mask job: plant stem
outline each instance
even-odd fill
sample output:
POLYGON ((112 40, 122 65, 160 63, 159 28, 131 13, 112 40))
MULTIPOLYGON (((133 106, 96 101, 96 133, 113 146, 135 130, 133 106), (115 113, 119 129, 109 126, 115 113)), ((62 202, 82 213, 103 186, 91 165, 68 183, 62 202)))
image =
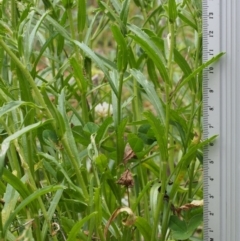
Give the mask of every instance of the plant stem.
POLYGON ((120 123, 122 118, 121 107, 121 99, 122 93, 123 83, 124 73, 122 70, 119 75, 119 79, 118 92, 117 105, 118 111, 117 109, 118 113, 117 115, 118 121, 118 126, 120 123))
MULTIPOLYGON (((171 105, 170 90, 170 86, 172 86, 173 80, 173 52, 175 43, 175 39, 174 32, 175 27, 174 23, 169 23, 169 30, 170 38, 169 54, 168 61, 169 79, 169 83, 165 83, 166 99, 166 130, 165 134, 168 139, 170 128, 170 115, 171 105)), ((168 166, 173 166, 173 160, 169 160, 169 153, 167 153, 166 159, 162 161, 162 168, 161 179, 162 183, 161 188, 160 202, 161 204, 160 211, 165 214, 163 217, 162 225, 162 229, 161 236, 160 240, 163 241, 166 239, 165 238, 167 230, 168 224, 170 212, 170 207, 168 206, 164 208, 164 197, 167 184, 167 170, 168 166), (172 161, 171 165, 169 165, 169 161, 172 161)), ((170 141, 171 144, 174 141, 170 141)), ((168 149, 168 145, 166 148, 168 149)), ((172 151, 174 150, 169 150, 172 151)))
POLYGON ((12 59, 15 63, 16 65, 21 71, 32 88, 36 96, 36 98, 39 102, 40 104, 45 110, 48 118, 52 118, 52 116, 46 105, 42 96, 40 92, 31 75, 27 69, 17 57, 11 50, 4 42, 1 37, 0 39, 0 44, 7 53, 12 59))
MULTIPOLYGON (((87 96, 86 92, 87 90, 86 81, 83 73, 83 69, 84 69, 82 57, 80 56, 80 52, 79 47, 78 49, 76 45, 74 45, 76 56, 76 58, 79 63, 79 70, 81 75, 81 79, 75 78, 75 80, 79 89, 81 92, 81 100, 82 114, 82 118, 84 122, 85 123, 89 121, 88 105, 86 96, 87 96)), ((72 16, 72 12, 70 8, 67 9, 67 10, 69 21, 70 28, 71 32, 71 36, 74 41, 76 38, 76 31, 74 27, 74 22, 72 16)))

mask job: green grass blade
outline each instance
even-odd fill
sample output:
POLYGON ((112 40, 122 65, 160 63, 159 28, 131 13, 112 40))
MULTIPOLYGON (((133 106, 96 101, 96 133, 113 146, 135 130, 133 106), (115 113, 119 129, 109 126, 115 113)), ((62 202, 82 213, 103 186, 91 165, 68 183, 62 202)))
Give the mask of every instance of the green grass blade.
POLYGON ((39 189, 30 195, 21 202, 15 210, 14 210, 9 218, 5 224, 3 228, 3 234, 5 235, 9 226, 12 222, 18 213, 26 206, 39 197, 47 193, 56 191, 60 189, 64 189, 66 187, 62 185, 55 185, 57 186, 52 185, 50 186, 48 186, 41 189, 39 189))
POLYGON ((148 35, 145 33, 140 29, 134 25, 128 25, 128 29, 132 31, 135 35, 130 35, 131 38, 135 40, 135 42, 139 44, 148 55, 153 61, 157 67, 162 77, 165 82, 169 83, 169 78, 168 73, 166 69, 166 67, 160 57, 162 54, 159 50, 158 48, 148 35))
POLYGON ((4 162, 5 161, 5 157, 10 145, 10 142, 29 132, 38 128, 43 125, 47 124, 53 120, 47 120, 49 121, 42 122, 38 122, 36 123, 23 128, 20 130, 9 136, 5 139, 4 140, 1 145, 0 154, 0 176, 2 175, 4 162))
POLYGON ((143 87, 147 95, 147 96, 157 112, 157 114, 161 121, 161 123, 164 123, 165 119, 165 109, 163 104, 156 92, 155 89, 154 85, 146 79, 146 78, 141 72, 137 70, 131 69, 130 72, 133 76, 143 87))
POLYGON ((116 88, 111 79, 109 75, 109 73, 105 66, 104 66, 103 62, 89 47, 83 43, 81 43, 77 41, 72 41, 81 49, 82 49, 85 54, 94 61, 96 65, 100 67, 100 68, 103 72, 105 75, 105 76, 109 82, 110 85, 116 96, 118 96, 118 93, 116 88))
POLYGON ((182 81, 180 85, 178 85, 176 89, 175 88, 174 93, 178 92, 178 91, 190 81, 191 81, 193 77, 194 77, 198 74, 205 68, 212 64, 221 58, 225 53, 222 52, 217 55, 213 57, 205 63, 200 66, 196 69, 182 81))
POLYGON ((135 221, 134 224, 137 228, 141 234, 144 238, 144 240, 151 240, 151 231, 152 229, 150 225, 147 221, 147 220, 142 217, 140 217, 138 216, 135 221))
POLYGON ((87 16, 86 5, 86 0, 78 0, 77 3, 78 10, 77 15, 78 23, 77 21, 78 25, 78 32, 80 33, 84 30, 86 23, 87 16))
POLYGON ((76 240, 76 236, 79 232, 80 229, 85 223, 96 215, 97 215, 97 212, 94 212, 89 215, 78 221, 73 227, 69 234, 67 241, 71 241, 76 240))

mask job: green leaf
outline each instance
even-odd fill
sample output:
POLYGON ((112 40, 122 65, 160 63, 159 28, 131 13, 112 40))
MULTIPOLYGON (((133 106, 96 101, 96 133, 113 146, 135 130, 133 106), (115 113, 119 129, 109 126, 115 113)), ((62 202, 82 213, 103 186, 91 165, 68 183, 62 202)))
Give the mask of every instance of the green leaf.
POLYGON ((81 65, 80 66, 78 59, 77 61, 76 57, 71 57, 69 60, 70 63, 72 68, 73 68, 73 75, 75 79, 77 84, 80 91, 85 93, 87 90, 88 85, 87 80, 86 80, 84 75, 83 72, 81 65))
POLYGON ((161 186, 161 183, 155 183, 151 188, 149 198, 150 196, 150 200, 149 205, 153 216, 154 216, 157 210, 158 204, 160 202, 159 198, 160 194, 159 190, 161 186))
POLYGON ((164 160, 166 160, 168 150, 167 143, 167 139, 165 127, 163 122, 152 114, 151 112, 148 112, 144 114, 148 121, 151 126, 157 140, 159 148, 161 154, 161 158, 164 160))
POLYGON ((76 190, 78 196, 78 200, 79 198, 84 199, 82 189, 74 184, 70 178, 68 173, 67 172, 63 167, 64 166, 60 164, 58 160, 57 160, 52 156, 46 153, 39 152, 38 154, 44 158, 52 164, 53 164, 55 168, 61 172, 67 181, 69 185, 72 189, 76 190))
POLYGON ((101 142, 109 127, 113 122, 113 118, 111 117, 107 117, 103 122, 99 128, 98 127, 96 138, 95 136, 95 140, 97 144, 101 142))
POLYGON ((111 0, 112 5, 118 14, 120 14, 122 8, 121 3, 119 0, 111 0))
POLYGON ((183 72, 185 76, 189 76, 192 72, 192 71, 189 65, 185 59, 178 50, 174 48, 174 59, 175 61, 179 66, 183 72))
POLYGON ((124 140, 123 136, 124 137, 125 128, 128 121, 128 119, 126 118, 122 120, 121 121, 118 127, 117 128, 116 132, 117 136, 117 144, 118 142, 117 149, 117 158, 118 164, 122 163, 124 155, 124 151, 125 145, 124 140))
POLYGON ((88 146, 90 143, 90 135, 89 133, 84 131, 82 126, 74 126, 72 129, 72 133, 75 141, 85 146, 88 146))
POLYGON ((177 8, 175 0, 169 0, 168 3, 168 11, 169 21, 170 23, 174 23, 177 17, 178 11, 177 13, 177 8))
MULTIPOLYGON (((50 12, 51 11, 46 11, 41 17, 38 21, 37 23, 33 23, 34 20, 35 22, 35 18, 31 19, 31 22, 29 24, 32 26, 29 26, 31 30, 33 24, 34 26, 34 27, 30 34, 28 33, 30 35, 25 37, 24 45, 25 43, 25 48, 24 48, 27 55, 25 56, 27 57, 26 60, 28 63, 31 54, 32 54, 33 50, 32 52, 34 46, 35 36, 36 35, 39 28, 43 21, 50 12)), ((26 32, 27 31, 24 31, 24 35, 26 32)))
POLYGON ((25 134, 38 128, 43 125, 47 124, 53 120, 47 120, 49 121, 42 122, 38 122, 36 123, 25 127, 20 130, 9 136, 5 139, 4 140, 1 145, 0 154, 0 177, 1 177, 3 170, 4 163, 6 154, 10 146, 10 143, 14 140, 18 138, 24 134, 25 134))
POLYGON ((205 68, 212 64, 221 58, 224 54, 223 52, 213 57, 205 63, 204 63, 196 69, 189 75, 178 85, 174 91, 174 93, 176 93, 184 86, 195 76, 199 73, 205 68))
POLYGON ((121 29, 124 29, 124 26, 118 14, 116 13, 115 12, 113 9, 111 9, 110 5, 102 1, 99 1, 99 3, 100 7, 104 9, 104 12, 109 18, 110 19, 114 22, 116 22, 118 26, 120 26, 121 29))
POLYGON ((43 226, 42 229, 42 236, 41 236, 44 241, 46 237, 46 236, 49 226, 49 220, 51 220, 52 219, 55 212, 58 204, 62 196, 63 190, 64 189, 61 189, 57 190, 53 197, 47 212, 47 215, 49 219, 48 220, 44 220, 43 226))
POLYGON ((143 166, 150 170, 155 176, 157 178, 159 178, 159 165, 155 164, 157 163, 155 162, 151 159, 146 161, 143 163, 143 166))
POLYGON ((42 136, 45 143, 50 146, 58 144, 59 139, 58 138, 58 137, 54 131, 47 129, 43 131, 42 136))
POLYGON ((136 219, 134 224, 137 228, 141 234, 144 238, 144 240, 152 240, 151 237, 151 231, 152 229, 149 223, 145 218, 138 216, 136 219))
POLYGON ((157 112, 157 114, 159 117, 161 121, 161 123, 164 123, 165 119, 165 112, 163 104, 158 96, 156 92, 153 84, 147 80, 145 76, 139 71, 137 70, 131 69, 130 72, 139 83, 140 84, 142 85, 147 95, 147 96, 157 112))
POLYGON ((138 137, 134 134, 132 133, 128 135, 128 140, 129 144, 134 152, 135 153, 141 152, 142 151, 144 147, 144 143, 143 140, 138 137))
POLYGON ((97 167, 100 173, 104 173, 108 167, 108 161, 107 157, 103 154, 99 154, 96 158, 95 160, 96 164, 97 167))
POLYGON ((170 217, 169 226, 172 231, 173 238, 179 240, 184 240, 188 238, 187 229, 187 225, 185 221, 184 220, 180 220, 177 216, 172 216, 170 217))
POLYGON ((82 32, 84 30, 86 22, 87 15, 86 11, 87 13, 86 6, 86 0, 78 0, 77 3, 78 10, 77 15, 78 22, 77 20, 78 26, 78 32, 82 32))
POLYGON ((14 210, 5 224, 3 228, 3 235, 5 235, 9 226, 12 222, 16 216, 23 208, 36 199, 41 196, 47 193, 56 191, 60 189, 64 189, 65 187, 62 185, 54 185, 56 186, 51 185, 37 190, 22 201, 15 210, 14 210))
POLYGON ((126 0, 123 2, 123 6, 120 14, 120 18, 124 25, 125 27, 127 23, 127 20, 129 12, 130 0, 126 0))
POLYGON ((133 204, 132 207, 132 211, 134 212, 138 206, 140 202, 144 196, 144 195, 148 195, 148 192, 152 185, 153 181, 154 180, 152 180, 148 182, 142 189, 138 195, 136 200, 133 204))
POLYGON ((20 194, 23 199, 27 198, 31 193, 30 191, 21 180, 11 173, 8 169, 4 168, 2 178, 5 182, 9 184, 20 194))
POLYGON ((153 144, 156 140, 155 135, 154 137, 154 133, 152 133, 151 129, 151 125, 149 124, 144 124, 140 126, 138 130, 138 135, 137 133, 138 137, 139 137, 143 140, 145 144, 149 145, 153 144))
POLYGON ((136 41, 142 48, 153 61, 156 66, 158 69, 162 77, 165 82, 169 83, 169 78, 168 73, 166 69, 166 67, 161 59, 162 54, 159 49, 149 36, 140 29, 134 25, 128 25, 129 30, 130 30, 136 35, 130 35, 130 37, 136 41))
POLYGON ((128 59, 128 51, 127 44, 118 26, 116 25, 112 25, 111 28, 113 35, 118 45, 117 65, 119 71, 125 71, 126 67, 127 67, 128 59))
POLYGON ((12 101, 10 102, 9 102, 4 105, 0 108, 0 118, 4 115, 24 105, 29 106, 35 108, 42 108, 38 106, 31 102, 17 101, 12 101))
MULTIPOLYGON (((62 35, 65 39, 71 41, 71 39, 69 35, 69 34, 66 29, 61 26, 56 20, 51 17, 52 16, 47 15, 46 18, 47 21, 56 29, 58 33, 62 35)), ((42 15, 42 14, 39 10, 38 12, 37 10, 38 14, 42 15)))
POLYGON ((104 65, 102 60, 86 45, 83 43, 78 42, 73 40, 73 44, 74 42, 78 47, 82 49, 82 50, 88 57, 92 59, 96 65, 100 67, 100 68, 103 72, 105 76, 109 82, 110 85, 116 96, 118 96, 118 94, 117 90, 110 77, 108 71, 104 65))
POLYGON ((90 133, 88 134, 93 134, 97 133, 97 132, 99 128, 100 127, 96 124, 92 122, 89 122, 85 124, 83 128, 84 131, 90 133))
POLYGON ((151 60, 153 59, 148 58, 147 61, 147 66, 148 74, 155 87, 156 88, 160 87, 157 74, 156 71, 156 69, 153 61, 151 60))
POLYGON ((178 12, 178 14, 179 18, 189 26, 196 30, 197 31, 198 31, 197 26, 197 25, 190 20, 183 14, 180 12, 178 12))
POLYGON ((196 215, 189 220, 189 222, 183 221, 185 220, 181 220, 176 216, 172 216, 170 217, 169 226, 172 231, 172 235, 174 239, 180 240, 184 240, 189 239, 195 230, 202 222, 203 217, 202 214, 197 214, 199 215, 196 215))

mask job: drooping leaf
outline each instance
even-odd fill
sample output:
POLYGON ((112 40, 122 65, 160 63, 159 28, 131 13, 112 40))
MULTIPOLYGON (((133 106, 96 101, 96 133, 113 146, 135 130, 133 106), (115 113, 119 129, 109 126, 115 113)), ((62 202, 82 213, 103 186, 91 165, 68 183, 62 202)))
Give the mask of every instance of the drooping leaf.
POLYGON ((130 37, 136 41, 142 48, 153 61, 156 66, 158 69, 164 81, 166 81, 168 84, 169 82, 169 78, 168 73, 166 69, 166 67, 163 63, 162 59, 159 57, 162 55, 160 51, 153 41, 152 41, 150 37, 140 29, 134 25, 128 25, 129 30, 130 30, 136 35, 130 35, 130 37))
POLYGON ((4 140, 1 145, 0 154, 0 177, 1 177, 3 170, 4 163, 6 154, 10 146, 10 144, 13 140, 18 138, 23 135, 38 128, 43 125, 47 124, 53 120, 47 120, 49 121, 42 122, 38 122, 34 124, 27 126, 18 131, 4 139, 4 140))
POLYGON ((164 127, 165 116, 165 112, 164 105, 160 99, 156 92, 153 84, 147 80, 145 76, 139 71, 137 70, 131 69, 130 72, 139 83, 140 84, 144 87, 143 88, 147 94, 147 96, 157 112, 158 117, 159 117, 161 122, 163 125, 164 127))
POLYGON ((225 53, 219 53, 219 54, 213 57, 205 63, 204 63, 196 69, 189 75, 178 85, 174 91, 174 93, 176 93, 184 86, 194 77, 198 74, 205 68, 212 64, 221 58, 224 54, 225 53))
POLYGON ((78 47, 82 49, 86 55, 94 61, 96 65, 100 67, 100 68, 103 72, 105 75, 105 76, 109 82, 110 85, 116 96, 118 96, 118 94, 117 90, 110 77, 108 71, 103 63, 103 62, 89 47, 83 43, 78 42, 73 40, 73 44, 74 42, 78 47))
POLYGON ((42 108, 38 106, 31 102, 19 101, 12 101, 10 102, 9 102, 4 105, 0 108, 0 117, 1 117, 6 114, 20 107, 25 105, 28 106, 35 108, 42 108))

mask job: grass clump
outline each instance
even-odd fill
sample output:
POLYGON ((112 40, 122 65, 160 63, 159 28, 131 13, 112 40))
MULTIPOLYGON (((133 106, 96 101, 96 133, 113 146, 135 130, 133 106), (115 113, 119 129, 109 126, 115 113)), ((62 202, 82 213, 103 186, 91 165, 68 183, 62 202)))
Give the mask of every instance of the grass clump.
POLYGON ((147 1, 137 0, 87 1, 83 0, 41 1, 1 1, 0 66, 1 70, 0 81, 0 124, 1 139, 0 162, 0 195, 1 201, 0 236, 1 240, 135 240, 202 240, 202 161, 202 148, 211 140, 201 141, 202 125, 202 70, 221 56, 215 57, 206 63, 202 64, 201 1, 147 1))

